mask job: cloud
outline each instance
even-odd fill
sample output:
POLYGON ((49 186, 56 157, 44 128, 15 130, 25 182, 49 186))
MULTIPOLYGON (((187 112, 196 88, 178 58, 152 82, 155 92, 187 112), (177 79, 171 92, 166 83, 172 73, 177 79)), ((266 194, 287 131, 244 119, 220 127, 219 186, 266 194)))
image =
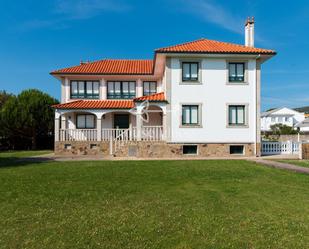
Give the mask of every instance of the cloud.
POLYGON ((50 13, 46 13, 51 17, 44 19, 40 19, 28 20, 21 24, 19 28, 24 31, 34 29, 46 28, 51 27, 55 29, 63 29, 69 27, 69 22, 76 20, 81 20, 90 19, 101 14, 105 12, 125 12, 130 10, 131 6, 123 2, 115 0, 55 0, 54 6, 50 13))
POLYGON ((208 22, 213 23, 225 29, 233 32, 239 34, 243 34, 243 27, 244 19, 229 12, 228 10, 212 1, 206 0, 196 0, 192 1, 183 1, 186 6, 186 10, 197 15, 202 19, 208 22))

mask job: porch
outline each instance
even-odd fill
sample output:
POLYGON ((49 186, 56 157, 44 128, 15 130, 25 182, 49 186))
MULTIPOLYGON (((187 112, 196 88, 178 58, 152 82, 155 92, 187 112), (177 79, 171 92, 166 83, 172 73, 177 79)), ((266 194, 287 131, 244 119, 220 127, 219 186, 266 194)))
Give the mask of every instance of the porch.
POLYGON ((57 110, 55 114, 55 142, 78 141, 91 141, 95 142, 104 141, 162 141, 166 140, 167 135, 166 122, 166 117, 164 109, 163 107, 152 105, 147 108, 146 111, 144 107, 133 110, 107 110, 103 111, 93 110, 57 110))

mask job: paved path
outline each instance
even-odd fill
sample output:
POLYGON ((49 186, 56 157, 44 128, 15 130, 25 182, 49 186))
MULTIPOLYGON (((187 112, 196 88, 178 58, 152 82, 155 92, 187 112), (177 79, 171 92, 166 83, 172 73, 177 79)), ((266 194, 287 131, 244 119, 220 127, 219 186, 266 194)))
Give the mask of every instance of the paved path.
POLYGON ((266 166, 276 168, 288 170, 296 172, 301 173, 309 174, 309 168, 298 166, 286 163, 278 162, 278 161, 259 159, 261 158, 255 158, 253 159, 249 159, 249 161, 253 161, 259 164, 262 164, 266 166))

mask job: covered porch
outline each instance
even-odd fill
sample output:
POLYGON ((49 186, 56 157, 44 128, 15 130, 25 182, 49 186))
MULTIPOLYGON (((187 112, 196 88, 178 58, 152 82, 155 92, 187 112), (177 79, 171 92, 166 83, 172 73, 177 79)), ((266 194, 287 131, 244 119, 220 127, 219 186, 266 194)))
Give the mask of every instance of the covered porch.
POLYGON ((164 105, 156 104, 158 105, 149 105, 146 109, 143 105, 138 105, 134 108, 129 110, 123 109, 109 109, 101 110, 95 109, 81 110, 83 109, 75 110, 71 109, 71 110, 56 109, 55 114, 55 142, 78 141, 92 141, 94 142, 107 141, 105 142, 118 140, 125 141, 163 141, 167 139, 166 110, 164 105))

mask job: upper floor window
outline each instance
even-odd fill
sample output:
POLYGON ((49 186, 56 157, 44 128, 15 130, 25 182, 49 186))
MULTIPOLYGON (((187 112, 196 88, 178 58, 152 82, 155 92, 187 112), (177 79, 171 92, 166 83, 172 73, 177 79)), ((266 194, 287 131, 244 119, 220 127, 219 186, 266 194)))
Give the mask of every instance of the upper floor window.
POLYGON ((70 99, 83 98, 98 99, 99 97, 99 81, 71 81, 71 87, 70 85, 71 92, 71 94, 70 99))
POLYGON ((245 67, 245 63, 229 63, 229 82, 244 82, 245 67))
POLYGON ((153 81, 155 82, 143 82, 143 95, 146 96, 157 93, 157 82, 153 81))
POLYGON ((182 81, 198 81, 198 80, 199 62, 183 62, 182 65, 182 81))
POLYGON ((228 110, 228 118, 229 126, 242 126, 246 124, 245 114, 246 106, 244 105, 229 105, 228 110))
POLYGON ((127 82, 129 81, 109 81, 107 85, 108 86, 107 93, 107 98, 110 99, 130 99, 135 98, 136 94, 136 89, 135 82, 133 81, 127 82))
POLYGON ((182 105, 182 125, 199 125, 199 106, 197 105, 182 105))
POLYGON ((87 115, 81 114, 83 115, 77 115, 76 122, 76 128, 79 129, 94 129, 95 127, 95 116, 91 114, 85 114, 87 115))

